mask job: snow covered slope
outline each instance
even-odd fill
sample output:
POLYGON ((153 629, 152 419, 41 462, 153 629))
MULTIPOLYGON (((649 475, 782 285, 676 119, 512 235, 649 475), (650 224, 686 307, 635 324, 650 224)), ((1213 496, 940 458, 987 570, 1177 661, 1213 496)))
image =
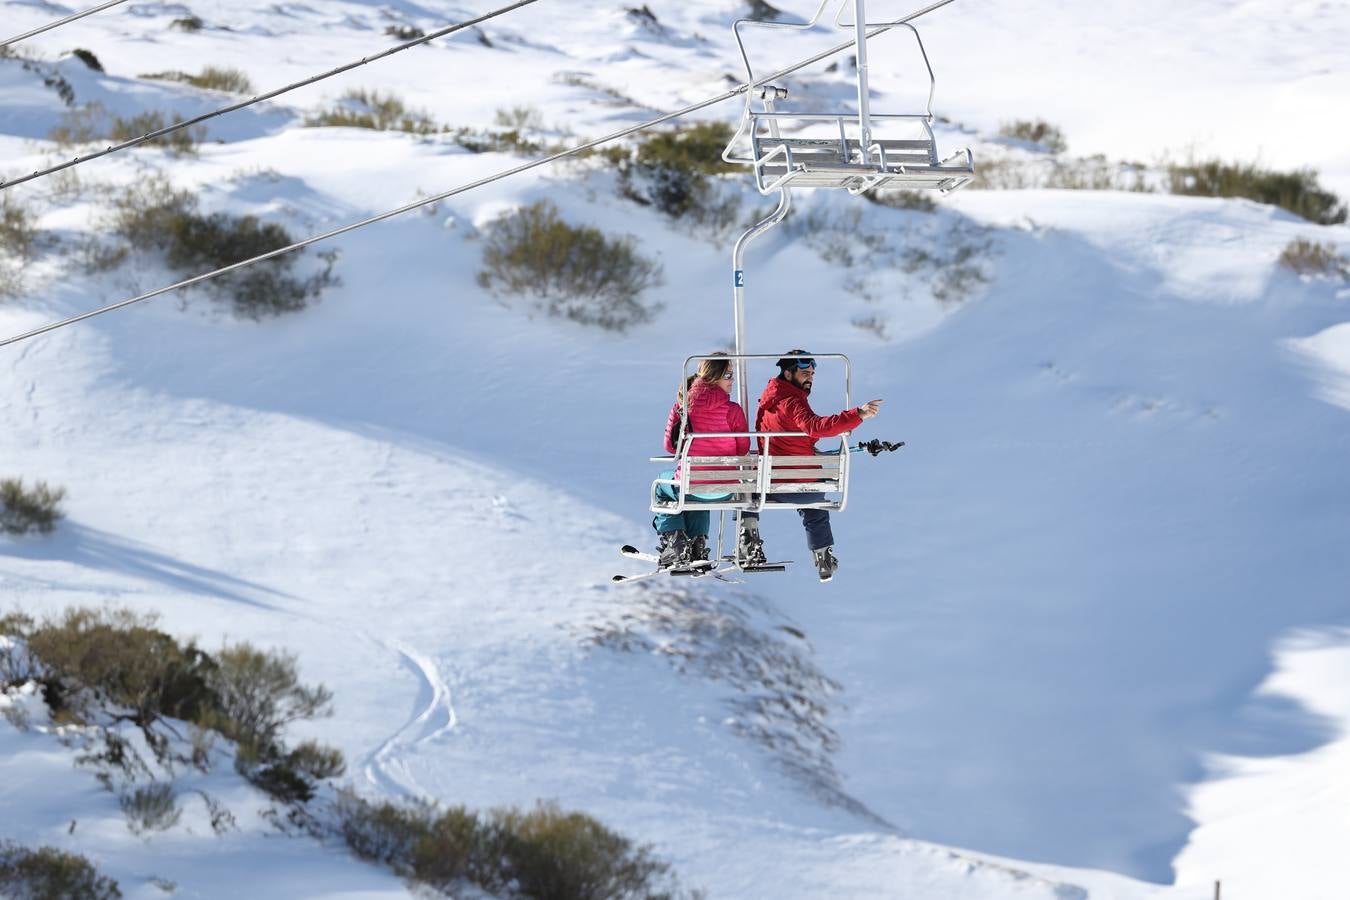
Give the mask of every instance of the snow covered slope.
MULTIPOLYGON (((607 576, 634 569, 614 549, 647 534, 644 492, 681 359, 731 341, 727 239, 695 233, 617 195, 611 174, 595 164, 538 171, 336 240, 342 284, 305 312, 261 324, 232 319, 204 299, 165 298, 0 352, 0 473, 65 485, 69 517, 53 538, 0 541, 0 589, 7 604, 39 612, 106 602, 159 612, 173 632, 286 647, 336 694, 337 716, 298 730, 342 747, 362 791, 487 806, 554 798, 649 842, 713 897, 1209 897, 1221 878, 1225 897, 1344 897, 1350 862, 1315 850, 1343 830, 1336 760, 1350 717, 1334 698, 1347 638, 1350 287, 1294 277, 1275 262, 1296 236, 1350 248, 1350 229, 1317 227, 1253 202, 1087 191, 965 191, 929 215, 818 192, 750 252, 748 326, 754 350, 846 351, 855 365, 855 398, 888 400, 859 436, 907 440, 900 454, 856 463, 857 492, 835 526, 842 572, 823 587, 803 567, 747 585, 616 590, 607 576), (571 220, 631 235, 666 267, 657 320, 621 336, 545 319, 479 289, 480 227, 501 210, 547 197, 571 220), (968 246, 986 282, 954 304, 933 298, 933 268, 905 269, 911 248, 941 260, 968 246), (847 267, 833 250, 862 233, 878 238, 847 267), (819 715, 785 715, 797 693, 819 705, 819 715)), ((651 4, 659 30, 614 2, 544 3, 438 47, 427 47, 213 124, 196 160, 147 149, 82 166, 83 192, 15 188, 67 242, 100 227, 99 184, 125 184, 160 166, 211 210, 262 213, 310 234, 506 168, 517 159, 396 133, 300 128, 304 115, 351 85, 388 89, 448 125, 489 126, 497 109, 533 105, 549 129, 590 136, 725 89, 738 67, 726 28, 740 3, 651 4)), ((1008 10, 959 0, 925 26, 949 146, 992 141, 1000 120, 1041 117, 1064 126, 1074 150, 1142 158, 1188 146, 1286 167, 1317 164, 1341 193, 1350 193, 1348 145, 1324 116, 1297 113, 1344 97, 1345 4, 1210 4, 1077 11, 1039 2, 1008 10), (1287 104, 1269 144, 1253 110, 1287 104)), ((96 99, 113 112, 205 109, 228 98, 136 75, 212 64, 240 67, 263 89, 387 47, 386 24, 438 27, 481 9, 436 3, 192 4, 209 27, 191 35, 167 27, 188 8, 134 3, 32 41, 52 57, 77 45, 97 52, 108 73, 58 63, 80 100, 96 99)), ((57 777, 59 747, 0 725, 7 778, 60 782, 62 794, 1 793, 0 834, 80 849, 145 897, 155 873, 197 896, 238 896, 238 889, 197 871, 267 846, 274 854, 247 871, 252 896, 399 895, 403 886, 327 847, 168 833, 145 842, 121 828, 115 804, 79 769, 57 777)), ((86 275, 71 254, 48 250, 30 267, 28 295, 0 306, 0 333, 9 334, 165 283, 171 273, 143 258, 105 275, 86 275)), ((64 107, 34 74, 0 60, 0 149, 8 173, 40 166, 64 107)), ((796 520, 765 520, 773 555, 806 557, 796 520)), ((51 7, 5 2, 7 31, 47 21, 51 7)), ((839 374, 820 372, 818 410, 842 404, 839 374)), ((793 82, 838 94, 843 74, 793 82)))

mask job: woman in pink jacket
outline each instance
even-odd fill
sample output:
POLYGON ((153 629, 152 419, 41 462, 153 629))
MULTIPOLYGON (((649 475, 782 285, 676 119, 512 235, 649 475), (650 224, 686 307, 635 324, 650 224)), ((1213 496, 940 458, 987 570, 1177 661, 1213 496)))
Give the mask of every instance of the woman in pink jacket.
MULTIPOLYGON (((747 432, 747 418, 741 406, 729 399, 735 382, 731 361, 718 354, 701 362, 697 373, 688 385, 688 435, 721 432, 747 432)), ((690 562, 709 559, 707 543, 711 514, 705 509, 673 514, 660 513, 655 516, 653 525, 659 536, 660 565, 664 567, 686 565, 690 562)), ((749 437, 693 437, 688 456, 743 456, 749 451, 749 437)), ((678 454, 681 448, 684 397, 680 397, 670 411, 665 432, 665 446, 667 453, 678 454)), ((707 485, 711 490, 699 492, 705 494, 718 494, 716 471, 727 467, 697 466, 691 470, 691 485, 707 485)), ((670 485, 658 485, 657 494, 661 499, 674 500, 678 497, 677 489, 670 485)))

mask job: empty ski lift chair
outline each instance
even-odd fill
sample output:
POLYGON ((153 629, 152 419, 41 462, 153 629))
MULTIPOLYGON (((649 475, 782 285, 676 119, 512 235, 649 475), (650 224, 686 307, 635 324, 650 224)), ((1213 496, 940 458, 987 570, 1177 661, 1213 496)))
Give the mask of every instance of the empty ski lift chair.
MULTIPOLYGON (((854 30, 857 62, 857 111, 807 112, 776 111, 774 101, 788 97, 781 87, 747 91, 747 100, 738 131, 722 156, 726 161, 751 165, 759 192, 765 195, 786 187, 842 187, 854 194, 882 188, 935 189, 948 193, 965 185, 974 177, 973 158, 968 148, 941 159, 932 127, 935 77, 917 28, 907 22, 867 22, 865 15, 865 0, 841 0, 835 22, 839 28, 854 30), (897 27, 911 32, 929 79, 927 99, 923 112, 875 113, 871 111, 867 38, 897 27), (748 135, 749 155, 734 151, 748 135), (755 112, 752 104, 756 96, 764 102, 764 111, 755 112), (783 131, 813 131, 811 135, 784 136, 783 131), (852 23, 845 20, 850 7, 854 14, 852 23)), ((744 44, 742 27, 805 29, 815 26, 833 0, 823 0, 811 21, 801 25, 747 20, 736 21, 733 28, 751 86, 757 79, 744 44)))
MULTIPOLYGON (((864 0, 841 0, 836 26, 853 29, 857 57, 858 111, 779 112, 774 103, 787 98, 786 89, 758 84, 742 38, 741 27, 804 29, 813 27, 833 0, 823 0, 810 22, 800 25, 740 20, 733 27, 750 85, 740 126, 722 154, 725 161, 750 165, 761 194, 779 193, 778 207, 740 236, 733 250, 735 334, 736 352, 728 355, 736 367, 739 403, 753 423, 746 378, 746 361, 782 359, 783 354, 754 354, 745 352, 744 253, 749 242, 781 222, 790 210, 792 186, 845 188, 852 194, 883 188, 953 191, 969 183, 975 174, 969 149, 940 159, 932 127, 933 72, 917 30, 907 22, 867 22, 864 0), (913 35, 929 77, 928 100, 923 112, 878 115, 871 112, 868 79, 867 38, 893 28, 904 28, 913 35), (804 129, 820 129, 824 123, 831 135, 800 135, 804 129), (754 99, 762 101, 764 111, 753 110, 754 99), (844 19, 850 6, 854 13, 851 23, 844 19), (886 129, 881 137, 874 125, 886 129)), ((716 556, 741 571, 749 571, 735 553, 725 554, 725 512, 733 512, 737 528, 743 510, 818 508, 839 511, 846 507, 849 493, 849 433, 842 434, 838 451, 807 457, 776 457, 768 452, 768 439, 781 433, 739 433, 689 434, 687 400, 681 437, 676 456, 652 457, 650 461, 676 465, 653 481, 651 511, 674 513, 696 508, 721 511, 716 556), (688 454, 693 440, 697 437, 751 437, 751 451, 743 457, 695 457, 688 454), (766 501, 766 494, 825 493, 825 502, 766 501), (673 488, 674 497, 662 497, 661 485, 673 488)), ((844 368, 844 409, 851 409, 851 364, 845 354, 810 354, 816 360, 841 360, 844 368)), ((709 357, 689 356, 685 361, 681 384, 691 365, 709 357)), ((772 564, 752 571, 782 571, 786 565, 772 564)))

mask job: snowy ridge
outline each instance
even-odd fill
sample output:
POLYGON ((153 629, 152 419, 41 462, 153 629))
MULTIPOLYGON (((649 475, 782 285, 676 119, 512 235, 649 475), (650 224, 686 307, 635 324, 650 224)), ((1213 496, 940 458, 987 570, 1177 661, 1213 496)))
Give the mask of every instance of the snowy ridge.
MULTIPOLYGON (((68 518, 51 539, 0 539, 0 595, 32 613, 108 603, 161 614, 166 629, 211 645, 234 638, 296 651, 304 677, 334 689, 336 716, 294 730, 342 748, 359 791, 487 808, 554 798, 656 848, 711 898, 1209 898, 1219 878, 1228 897, 1342 898, 1350 871, 1336 853, 1347 711, 1334 697, 1345 676, 1350 366, 1345 283, 1294 277, 1276 259, 1296 236, 1350 250, 1350 228, 1318 227, 1257 203, 1116 192, 1028 190, 957 193, 930 215, 817 192, 749 253, 749 329, 755 350, 847 351, 855 365, 855 397, 888 400, 859 436, 908 441, 901 454, 857 461, 854 500, 834 523, 843 569, 829 587, 800 570, 749 584, 610 589, 620 544, 644 541, 651 454, 684 357, 730 341, 728 235, 705 235, 618 196, 612 172, 596 162, 536 171, 334 241, 342 283, 303 313, 259 324, 235 319, 200 294, 157 300, 0 353, 0 473, 66 486, 68 518), (569 220, 632 236, 666 267, 657 321, 620 336, 550 320, 477 287, 481 227, 504 209, 550 198, 569 220), (974 273, 944 300, 942 275, 966 247, 974 273)), ((744 3, 647 4, 657 21, 598 0, 548 6, 482 29, 214 123, 197 159, 143 149, 79 167, 79 186, 43 182, 14 189, 58 240, 26 268, 27 293, 0 306, 6 335, 171 281, 151 256, 91 276, 72 249, 103 226, 105 192, 163 170, 210 210, 265 215, 301 236, 508 168, 516 157, 469 153, 447 138, 299 126, 349 86, 389 90, 448 126, 491 127, 498 109, 538 107, 548 141, 600 133, 726 89, 740 71, 726 26, 744 3)), ((974 145, 977 156, 1030 152, 997 138, 1000 121, 1041 116, 1064 127, 1074 152, 1151 160, 1187 145, 1287 168, 1312 164, 1345 196, 1349 144, 1320 110, 1344 96, 1344 6, 1210 3, 1093 11, 961 1, 925 25, 945 146, 974 145), (1247 114, 1256 102, 1290 110, 1276 131, 1247 114)), ((251 789, 236 779, 212 786, 241 816, 238 834, 205 834, 197 807, 181 826, 142 840, 56 737, 0 723, 0 834, 85 852, 132 897, 164 896, 152 875, 195 897, 408 896, 408 887, 332 847, 270 837, 251 789)), ((259 6, 193 4, 208 27, 193 35, 168 28, 185 7, 135 4, 32 41, 50 60, 77 46, 95 51, 108 73, 54 61, 77 95, 117 114, 211 109, 223 97, 138 74, 234 65, 268 88, 387 46, 386 24, 438 27, 474 12, 458 4, 259 6)), ((36 73, 0 59, 0 155, 6 172, 28 171, 61 156, 43 138, 66 109, 36 73)), ((847 71, 794 76, 804 93, 847 100, 847 71)), ((769 551, 801 555, 795 519, 765 519, 769 551)), ((11 31, 45 22, 51 8, 6 2, 11 31)), ((839 406, 839 374, 822 369, 813 399, 822 413, 839 406)), ((838 39, 817 29, 783 52, 792 57, 838 39)), ((745 180, 737 186, 746 216, 762 205, 745 180)), ((771 372, 752 369, 752 397, 771 372)))

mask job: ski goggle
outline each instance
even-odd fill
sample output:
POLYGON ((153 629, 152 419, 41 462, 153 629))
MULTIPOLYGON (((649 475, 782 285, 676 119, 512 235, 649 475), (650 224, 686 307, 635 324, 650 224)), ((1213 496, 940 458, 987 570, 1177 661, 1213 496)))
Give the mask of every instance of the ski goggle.
POLYGON ((815 369, 816 365, 815 360, 810 358, 802 358, 794 360, 796 368, 800 370, 811 369, 815 369))

